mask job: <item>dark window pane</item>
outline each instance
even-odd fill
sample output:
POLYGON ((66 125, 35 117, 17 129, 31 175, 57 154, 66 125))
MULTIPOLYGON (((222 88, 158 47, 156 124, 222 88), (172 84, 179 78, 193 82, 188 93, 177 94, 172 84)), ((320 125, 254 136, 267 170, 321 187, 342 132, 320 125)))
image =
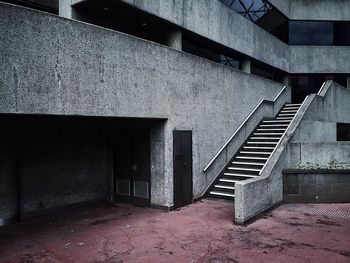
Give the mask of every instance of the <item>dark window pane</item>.
POLYGON ((333 45, 333 23, 325 21, 289 21, 289 44, 294 45, 333 45))
POLYGON ((350 124, 346 123, 337 123, 337 141, 350 141, 350 124))
POLYGON ((334 45, 341 46, 349 46, 350 44, 350 22, 334 22, 334 45))

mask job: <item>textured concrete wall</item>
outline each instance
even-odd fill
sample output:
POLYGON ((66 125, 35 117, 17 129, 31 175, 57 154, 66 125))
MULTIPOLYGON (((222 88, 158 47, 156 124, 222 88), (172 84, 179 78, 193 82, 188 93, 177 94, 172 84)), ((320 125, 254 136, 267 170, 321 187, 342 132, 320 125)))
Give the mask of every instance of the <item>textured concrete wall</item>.
POLYGON ((291 169, 283 172, 284 202, 291 203, 332 203, 343 202, 345 203, 350 202, 350 170, 312 170, 314 171, 306 170, 291 169))
MULTIPOLYGON (((146 1, 132 0, 121 0, 133 6, 151 14, 162 18, 188 30, 212 40, 216 42, 275 67, 291 73, 350 73, 350 47, 345 47, 295 46, 289 46, 276 38, 261 28, 246 19, 217 0, 180 0, 176 1, 168 0, 150 0, 146 1)), ((300 12, 308 19, 316 14, 316 17, 323 17, 324 13, 327 13, 328 20, 348 20, 350 3, 342 0, 340 1, 286 1, 288 0, 276 1, 274 0, 270 2, 284 13, 287 17, 291 14, 300 12), (328 9, 323 9, 326 5, 328 9)), ((63 7, 63 11, 67 9, 63 7)))
POLYGON ((350 163, 350 142, 312 142, 308 141, 306 142, 294 142, 289 144, 290 155, 291 161, 291 167, 296 167, 300 165, 306 168, 306 166, 310 165, 310 169, 313 169, 317 164, 321 167, 325 167, 335 165, 338 163, 350 163))
POLYGON ((297 114, 287 129, 283 137, 277 146, 261 173, 259 177, 254 178, 235 183, 235 222, 239 224, 243 224, 255 216, 283 201, 283 188, 282 171, 290 166, 290 157, 288 144, 297 128, 299 126, 308 110, 315 96, 314 95, 307 98, 299 110, 297 114))
POLYGON ((121 0, 127 3, 147 12, 162 18, 184 28, 209 39, 273 66, 288 71, 289 67, 288 59, 289 57, 289 50, 287 45, 253 23, 248 21, 240 15, 217 0, 179 0, 175 1, 171 0, 155 0, 149 1, 127 0, 121 0))
POLYGON ((350 90, 347 89, 332 81, 327 81, 321 94, 321 96, 316 96, 305 115, 302 122, 297 129, 291 141, 296 142, 336 142, 336 123, 350 123, 350 105, 349 101, 350 95, 350 90))
POLYGON ((282 87, 282 85, 259 77, 248 74, 156 44, 106 29, 22 8, 1 4, 0 19, 0 27, 4 37, 0 43, 0 71, 4 74, 0 75, 0 113, 52 114, 104 116, 158 118, 168 119, 163 132, 164 142, 159 142, 165 151, 158 156, 164 157, 164 162, 159 162, 162 167, 158 167, 163 173, 152 174, 152 179, 161 187, 152 191, 153 196, 160 196, 156 204, 169 205, 173 204, 172 172, 172 129, 188 129, 193 131, 193 155, 194 197, 200 196, 212 178, 207 177, 201 172, 204 167, 262 98, 273 99, 282 87))
POLYGON ((347 0, 332 0, 334 1, 326 0, 290 0, 290 9, 289 18, 299 20, 337 20, 350 21, 350 2, 347 0))
POLYGON ((280 11, 286 16, 289 17, 290 13, 290 0, 269 0, 268 2, 270 3, 280 11))
POLYGON ((350 47, 330 46, 290 46, 290 60, 291 62, 289 70, 290 73, 350 73, 350 47))

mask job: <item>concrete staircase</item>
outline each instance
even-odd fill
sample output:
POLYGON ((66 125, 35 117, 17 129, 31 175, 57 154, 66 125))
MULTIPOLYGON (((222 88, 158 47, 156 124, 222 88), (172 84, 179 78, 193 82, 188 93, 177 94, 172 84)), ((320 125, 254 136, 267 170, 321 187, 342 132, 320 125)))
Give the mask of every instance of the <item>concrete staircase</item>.
POLYGON ((283 136, 290 123, 296 114, 301 105, 302 104, 285 104, 283 107, 274 119, 264 119, 260 122, 252 133, 233 157, 210 187, 207 196, 211 198, 234 200, 235 194, 235 182, 245 180, 259 176, 264 166, 267 162, 270 156, 280 140, 283 136))

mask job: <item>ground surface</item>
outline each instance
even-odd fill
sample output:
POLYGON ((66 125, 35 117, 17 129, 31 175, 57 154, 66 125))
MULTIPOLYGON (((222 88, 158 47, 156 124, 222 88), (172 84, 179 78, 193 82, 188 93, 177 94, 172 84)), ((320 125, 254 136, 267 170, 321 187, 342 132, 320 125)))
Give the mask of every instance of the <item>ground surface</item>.
POLYGON ((157 262, 294 262, 350 262, 350 219, 340 218, 339 215, 327 216, 318 215, 297 211, 299 209, 310 209, 321 208, 325 210, 350 211, 350 204, 326 205, 283 205, 246 227, 233 225, 233 203, 204 200, 168 214, 160 211, 123 204, 115 204, 114 206, 98 205, 88 208, 71 209, 63 212, 30 219, 14 225, 0 228, 0 262, 157 262))

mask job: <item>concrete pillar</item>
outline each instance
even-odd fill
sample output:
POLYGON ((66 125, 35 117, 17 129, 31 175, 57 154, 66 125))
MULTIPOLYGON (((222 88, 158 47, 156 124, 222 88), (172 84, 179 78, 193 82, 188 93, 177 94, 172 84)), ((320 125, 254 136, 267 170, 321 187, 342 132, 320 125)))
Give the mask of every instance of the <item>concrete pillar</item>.
POLYGON ((251 73, 251 60, 249 59, 243 59, 241 63, 242 63, 242 71, 247 73, 251 73))
POLYGON ((59 16, 71 19, 73 19, 74 15, 74 11, 71 5, 71 0, 59 0, 59 16))
POLYGON ((19 217, 19 183, 16 162, 15 152, 15 148, 14 144, 11 140, 2 136, 0 138, 0 226, 6 225, 17 221, 19 217))
POLYGON ((350 75, 348 75, 347 78, 347 89, 349 89, 350 91, 350 75))
POLYGON ((288 75, 284 75, 283 78, 283 84, 286 84, 284 85, 289 86, 289 76, 288 75))
POLYGON ((177 50, 182 50, 182 33, 180 30, 176 29, 168 29, 166 33, 166 45, 177 50))

